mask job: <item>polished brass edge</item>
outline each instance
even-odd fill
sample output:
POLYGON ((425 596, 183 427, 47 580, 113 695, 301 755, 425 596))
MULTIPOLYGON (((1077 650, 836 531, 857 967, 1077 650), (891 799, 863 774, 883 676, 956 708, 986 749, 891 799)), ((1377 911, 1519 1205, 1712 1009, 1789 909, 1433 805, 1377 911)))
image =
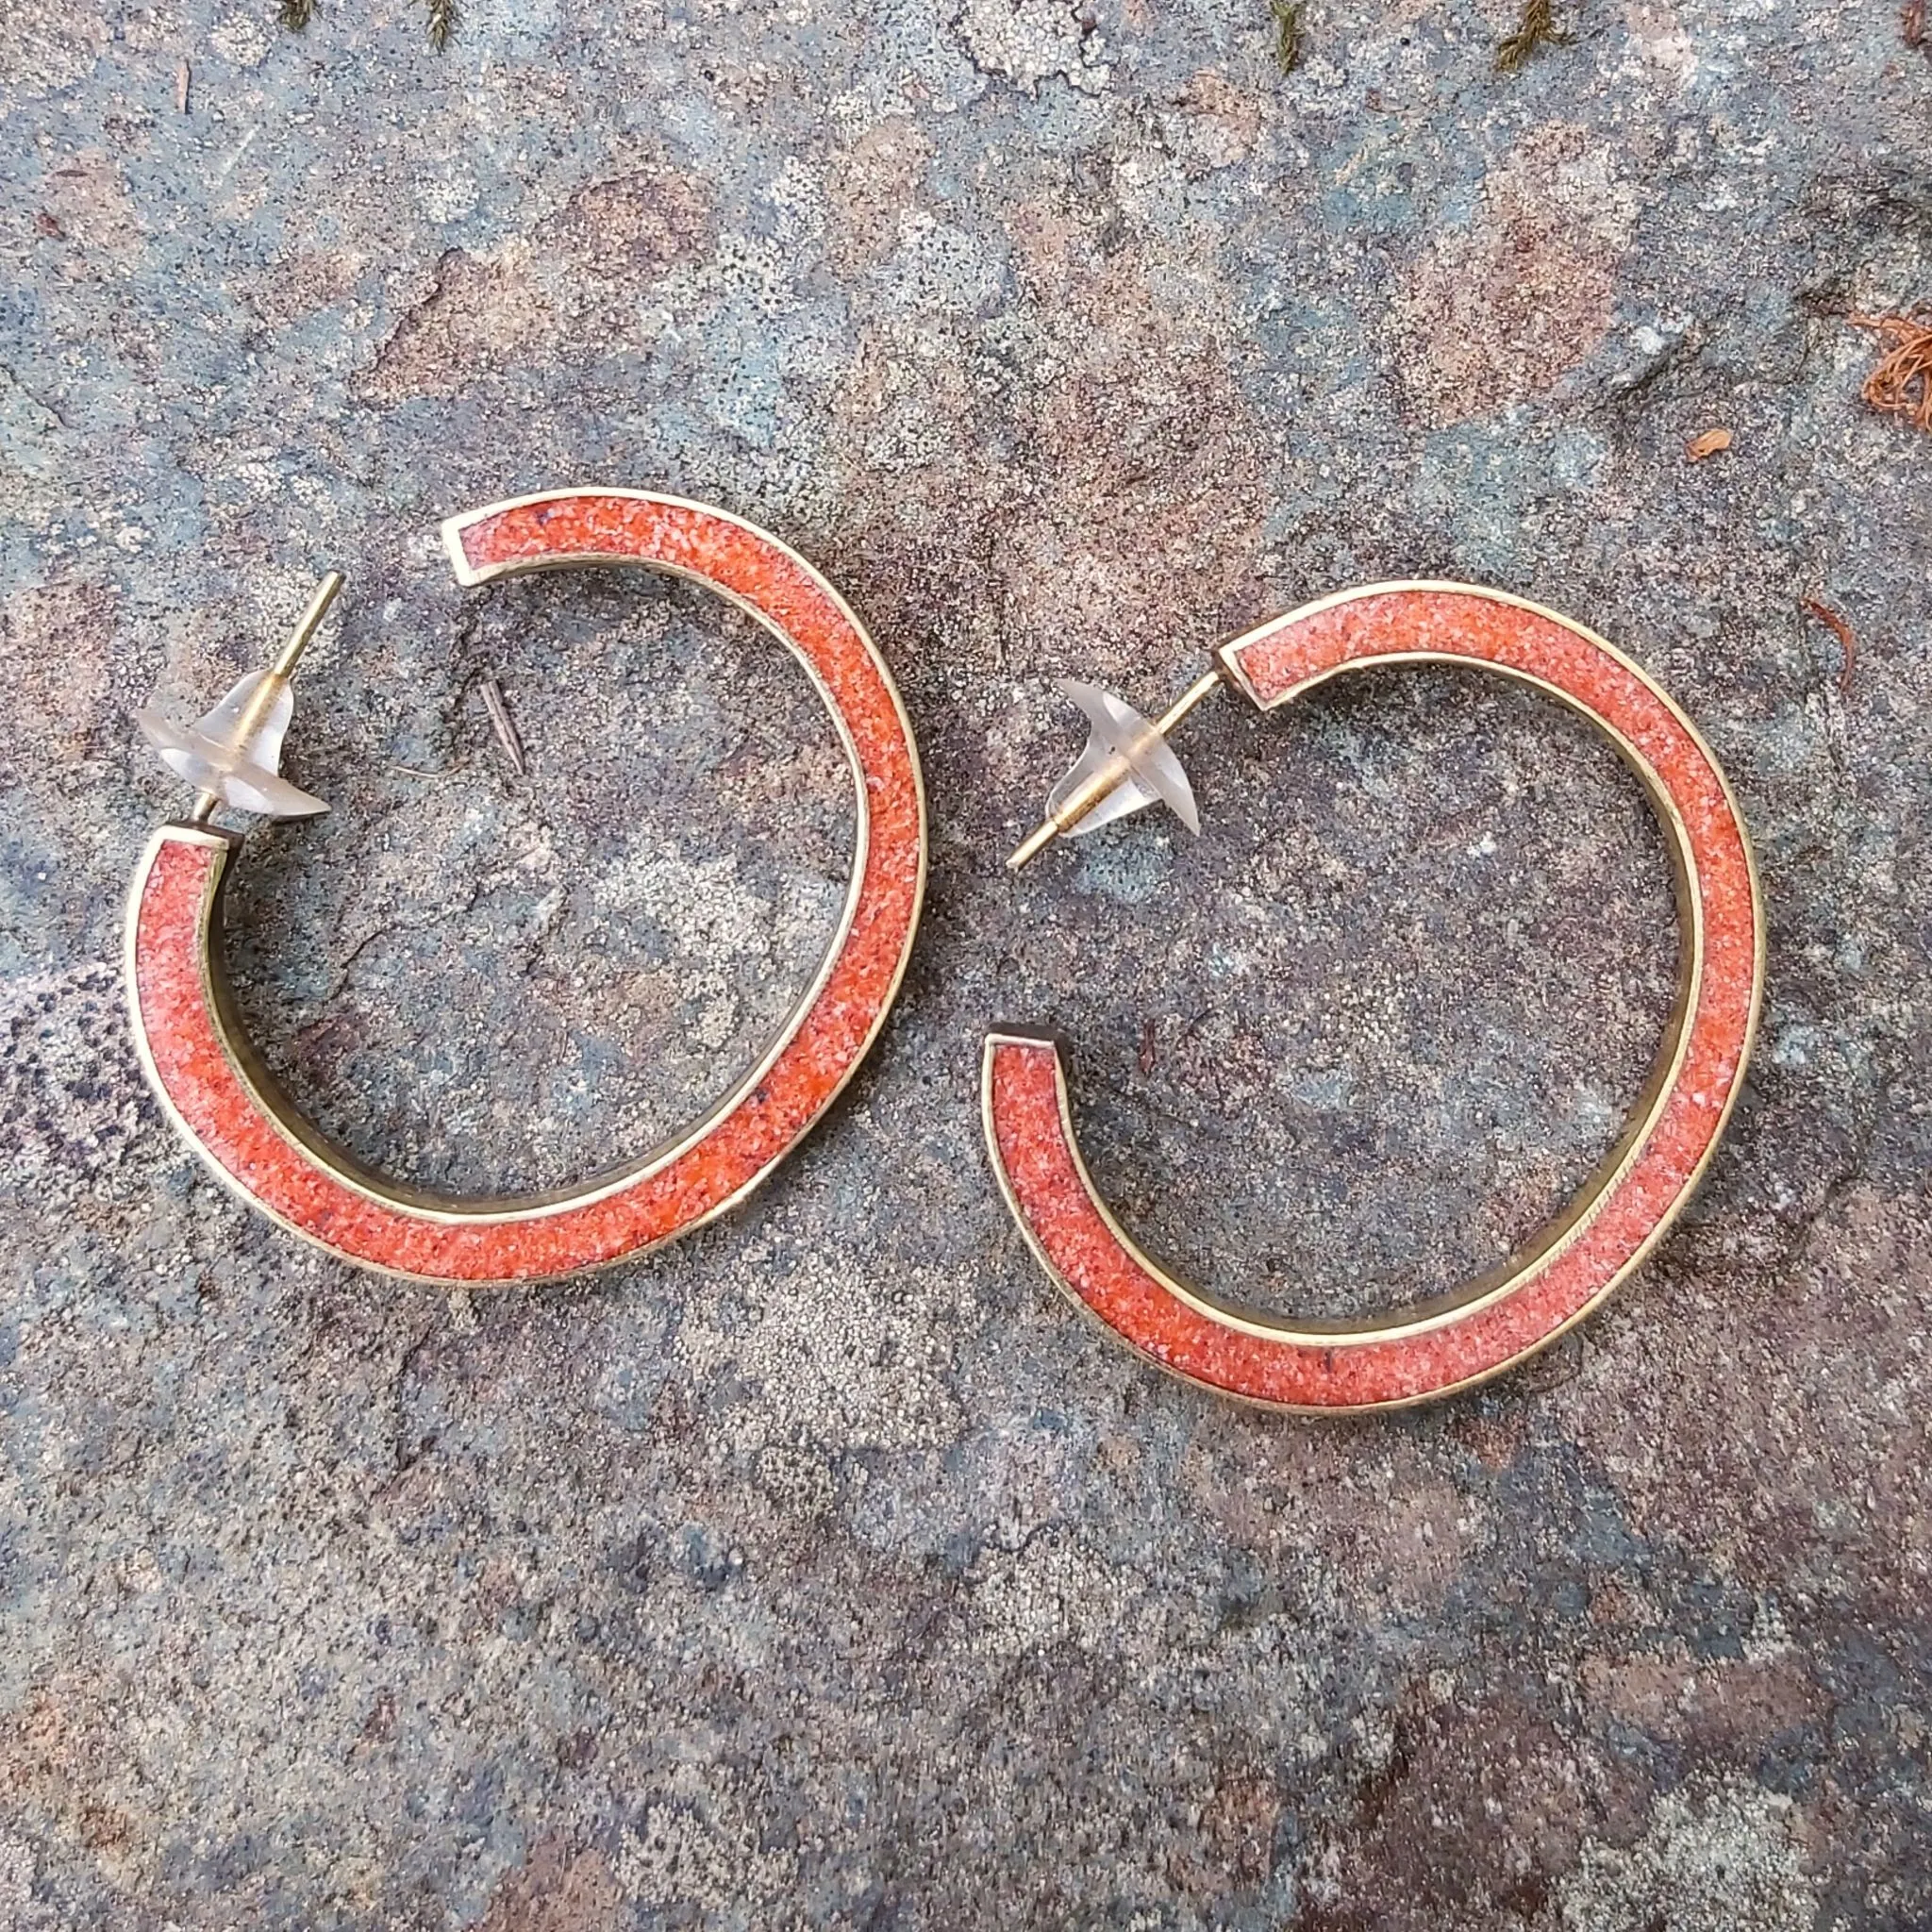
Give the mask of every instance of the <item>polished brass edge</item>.
POLYGON ((486 581, 486 575, 471 564, 463 541, 463 533, 488 512, 471 512, 443 519, 438 526, 457 583, 463 588, 474 588, 486 581))

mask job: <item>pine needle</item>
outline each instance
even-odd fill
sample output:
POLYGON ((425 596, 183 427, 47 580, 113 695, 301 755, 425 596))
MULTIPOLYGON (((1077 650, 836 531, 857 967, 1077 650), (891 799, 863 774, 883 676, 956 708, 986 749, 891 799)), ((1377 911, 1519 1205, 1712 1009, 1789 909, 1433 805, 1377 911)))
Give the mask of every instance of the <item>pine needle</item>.
POLYGON ((1852 683, 1857 656, 1857 640, 1850 624, 1840 613, 1817 599, 1807 596, 1799 599, 1799 608, 1829 628, 1840 644, 1841 659, 1838 687, 1841 694, 1848 693, 1852 683))
POLYGON ((300 31, 309 25, 315 11, 315 0, 280 0, 278 10, 279 25, 290 31, 300 31))
POLYGON ((508 714, 500 685, 495 677, 486 675, 480 681, 480 690, 487 714, 512 770, 520 777, 527 774, 527 762, 522 741, 508 714))
POLYGON ((1900 416, 1922 430, 1932 430, 1932 309, 1921 308, 1908 312, 1897 312, 1877 316, 1849 315, 1848 320, 1856 325, 1875 332, 1889 346, 1862 387, 1862 397, 1874 410, 1900 416))
POLYGON ((1496 57, 1496 68, 1503 73, 1514 73, 1522 69, 1543 43, 1568 44, 1573 36, 1556 30, 1552 0, 1524 0, 1517 30, 1500 43, 1496 57))
POLYGON ((1276 58, 1281 72, 1285 75, 1294 72, 1301 62, 1304 52, 1304 18, 1306 9, 1302 0, 1271 0, 1271 8, 1276 25, 1276 58))
POLYGON ((453 31, 457 21, 457 0, 428 0, 428 37, 432 45, 440 51, 445 48, 453 31))

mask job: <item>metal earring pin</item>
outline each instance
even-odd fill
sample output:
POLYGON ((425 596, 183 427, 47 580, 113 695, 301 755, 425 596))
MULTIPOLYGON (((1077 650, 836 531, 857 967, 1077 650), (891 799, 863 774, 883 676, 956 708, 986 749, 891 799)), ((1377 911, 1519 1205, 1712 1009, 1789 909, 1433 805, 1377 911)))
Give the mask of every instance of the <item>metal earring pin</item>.
POLYGON ((1046 818, 1007 860, 1008 869, 1018 872, 1058 836, 1081 837, 1158 802, 1169 806, 1191 833, 1199 834, 1200 822, 1191 782, 1167 740, 1174 729, 1200 701, 1219 687, 1222 674, 1216 667, 1206 673, 1157 721, 1149 721, 1120 697, 1097 685, 1068 679, 1058 680, 1058 689, 1087 714, 1091 726, 1086 749, 1048 796, 1046 818))
POLYGON ((1717 758, 1679 707, 1631 659, 1573 620, 1503 592, 1449 583, 1395 583, 1344 591, 1274 620, 1221 647, 1214 666, 1155 724, 1098 693, 1108 721, 1054 795, 1048 819, 1008 861, 1016 870, 1053 840, 1165 797, 1181 808, 1165 736, 1186 710, 1224 681, 1268 711, 1332 678, 1363 667, 1428 661, 1491 669, 1558 699, 1602 730, 1645 787, 1671 851, 1680 920, 1680 984, 1653 1071, 1615 1146, 1568 1206, 1499 1269, 1393 1316, 1350 1324, 1278 1319, 1220 1303, 1179 1281, 1141 1251, 1100 1197, 1077 1149, 1063 1050, 1051 1035, 1016 1030, 989 1034, 982 1059, 982 1116, 989 1153, 1002 1195, 1041 1268, 1081 1307, 1158 1366, 1215 1391, 1274 1407, 1325 1411, 1401 1407, 1444 1395, 1505 1371, 1578 1323, 1642 1262, 1683 1209, 1715 1150, 1740 1091, 1756 1032, 1765 974, 1764 911, 1747 833, 1717 758))
POLYGON ((292 707, 289 679, 342 579, 325 577, 288 643, 267 670, 243 676, 210 712, 187 727, 146 710, 139 725, 170 771, 197 789, 192 815, 154 833, 131 886, 125 966, 135 1041, 148 1076, 176 1128, 219 1178, 263 1213, 336 1256, 377 1272, 456 1285, 541 1281, 631 1257, 703 1224, 758 1188, 822 1117, 875 1041, 906 971, 923 896, 928 842, 919 759, 909 723, 884 658, 838 592, 799 555, 739 517, 677 498, 625 490, 566 490, 516 499, 449 520, 442 532, 458 582, 472 588, 525 572, 634 564, 698 582, 746 610, 798 658, 833 719, 852 774, 856 839, 851 885, 830 948, 807 991, 733 1092, 670 1143, 556 1193, 508 1200, 434 1196, 386 1179, 332 1146, 274 1084, 243 1032, 223 973, 222 888, 244 838, 211 822, 220 806, 274 817, 309 816, 327 808, 278 774, 292 707))
POLYGON ((152 707, 135 711, 136 724, 167 770, 197 789, 190 823, 206 823, 223 804, 270 818, 304 817, 327 812, 326 803, 283 780, 279 775, 282 745, 294 708, 291 681, 297 665, 345 579, 333 571, 324 577, 281 651, 266 669, 244 674, 214 708, 189 726, 178 725, 152 707))

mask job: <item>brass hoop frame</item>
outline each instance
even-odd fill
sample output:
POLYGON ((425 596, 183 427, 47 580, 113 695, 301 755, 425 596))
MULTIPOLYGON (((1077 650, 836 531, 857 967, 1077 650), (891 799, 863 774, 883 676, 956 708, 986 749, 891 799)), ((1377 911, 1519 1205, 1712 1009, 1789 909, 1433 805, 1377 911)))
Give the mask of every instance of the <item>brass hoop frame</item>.
POLYGON ((1507 592, 1457 583, 1413 579, 1342 591, 1257 626, 1215 653, 1219 675, 1267 711, 1357 667, 1428 663, 1491 669, 1557 700, 1601 730, 1642 786, 1666 838, 1680 930, 1678 982, 1656 1059, 1614 1144, 1572 1198, 1504 1262, 1446 1291, 1385 1315, 1352 1321, 1266 1317, 1186 1285, 1142 1251, 1105 1204, 1077 1148, 1063 1047, 1051 1035, 1005 1029, 987 1036, 982 1057, 981 1120, 1001 1194, 1039 1264, 1079 1308, 1171 1374, 1257 1406, 1309 1413, 1400 1407, 1442 1397, 1500 1374, 1579 1324, 1643 1262, 1677 1218, 1708 1166, 1737 1100, 1760 1015, 1767 948, 1761 886, 1737 802, 1715 755, 1678 705, 1629 658, 1574 619, 1507 592), (1593 1224, 1652 1157, 1666 1118, 1680 1108, 1699 1015, 1742 992, 1748 1003, 1721 1072, 1722 1092, 1698 1115, 1696 1158, 1671 1183, 1643 1231, 1557 1320, 1471 1362, 1460 1338, 1537 1288, 1559 1261, 1590 1240, 1593 1224), (1431 625, 1491 621, 1518 656, 1505 662, 1467 648, 1403 641, 1431 625), (1732 860, 1745 905, 1719 901, 1699 865, 1732 860), (1632 724, 1622 724, 1585 693, 1585 673, 1616 690, 1632 724), (1727 979, 1716 977, 1711 952, 1721 938, 1727 979), (1270 666, 1270 648, 1302 658, 1270 666), (1185 1345, 1164 1339, 1164 1324, 1190 1337, 1185 1345), (1231 1343, 1218 1354, 1209 1328, 1231 1343), (1134 1309, 1126 1325, 1108 1310, 1134 1309))

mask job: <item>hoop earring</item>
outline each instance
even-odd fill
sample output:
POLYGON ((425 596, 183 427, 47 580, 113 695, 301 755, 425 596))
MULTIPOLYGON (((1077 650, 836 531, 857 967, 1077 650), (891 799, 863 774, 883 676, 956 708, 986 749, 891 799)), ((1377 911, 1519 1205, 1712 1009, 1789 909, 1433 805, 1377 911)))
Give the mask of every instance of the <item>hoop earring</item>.
POLYGON ((1352 589, 1272 621, 1220 648, 1215 665, 1156 724, 1093 686, 1067 687, 1094 721, 1088 750, 1050 798, 1048 818, 1008 861, 1016 870, 1052 841, 1164 799, 1194 825, 1193 798, 1166 737, 1188 710, 1225 680, 1265 711, 1356 667, 1428 661, 1486 667, 1557 698, 1604 732, 1644 786, 1671 850, 1682 939, 1679 984, 1657 1059, 1616 1145, 1565 1209, 1505 1264, 1452 1292, 1385 1318, 1351 1323, 1280 1320, 1225 1306, 1177 1281, 1138 1249, 1097 1193, 1074 1141, 1063 1052, 1052 1038, 1024 1031, 994 1031, 984 1043, 981 1105, 988 1149, 1005 1200, 1041 1267, 1076 1303, 1162 1369, 1232 1396, 1280 1408, 1326 1411, 1398 1407, 1443 1396, 1504 1372, 1578 1323, 1642 1262, 1681 1211, 1714 1152, 1739 1092, 1757 1028, 1765 966, 1764 913, 1747 832, 1716 758, 1682 711, 1634 662, 1573 621, 1499 591, 1421 581, 1352 589))
POLYGON ((814 979, 758 1061, 718 1106, 669 1145, 572 1189, 508 1201, 435 1197, 383 1179, 328 1143, 275 1087, 245 1036, 223 970, 222 887, 242 838, 209 823, 222 804, 270 816, 304 816, 327 808, 278 776, 294 666, 342 579, 327 577, 269 670, 247 675, 192 728, 143 711, 140 724, 169 768, 199 790, 192 818, 155 832, 132 881, 125 967, 137 1049, 172 1123, 218 1177, 260 1211, 339 1257, 385 1274, 442 1283, 504 1284, 549 1279, 632 1257, 704 1224, 756 1189, 829 1108, 876 1039, 905 973, 923 895, 928 845, 920 764, 911 727, 886 663, 852 611, 812 566, 772 536, 725 512, 672 497, 626 490, 564 490, 506 501, 447 521, 441 529, 458 583, 471 588, 540 569, 637 564, 701 584, 747 611, 796 656, 830 713, 853 773, 857 853, 841 921, 814 979))

